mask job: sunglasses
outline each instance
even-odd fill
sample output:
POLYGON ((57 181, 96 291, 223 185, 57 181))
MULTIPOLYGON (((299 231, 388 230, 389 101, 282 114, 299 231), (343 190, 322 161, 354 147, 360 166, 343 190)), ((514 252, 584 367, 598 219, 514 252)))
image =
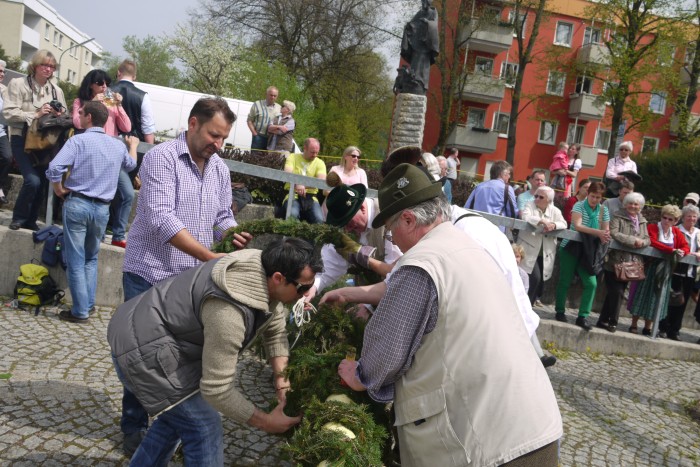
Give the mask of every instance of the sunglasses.
POLYGON ((675 222, 677 220, 674 218, 666 216, 662 216, 662 219, 669 221, 675 222))
POLYGON ((296 290, 299 295, 302 295, 311 289, 314 285, 314 283, 308 284, 302 284, 297 281, 293 280, 289 278, 286 278, 287 281, 292 284, 296 287, 296 290))
POLYGON ((357 160, 361 159, 361 156, 359 155, 353 154, 349 155, 354 159, 359 159, 357 160))
POLYGON ((106 84, 110 84, 103 81, 99 81, 92 83, 99 86, 102 86, 106 84))
POLYGON ((545 199, 546 197, 542 195, 534 195, 534 198, 537 199, 545 199))

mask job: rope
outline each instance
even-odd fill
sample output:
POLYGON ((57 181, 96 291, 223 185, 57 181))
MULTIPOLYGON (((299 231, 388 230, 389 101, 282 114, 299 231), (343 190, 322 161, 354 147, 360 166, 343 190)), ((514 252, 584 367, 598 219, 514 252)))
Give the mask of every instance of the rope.
POLYGON ((311 321, 311 313, 317 313, 317 309, 309 302, 306 302, 304 297, 301 297, 293 306, 290 315, 290 322, 294 322, 298 329, 296 337, 289 350, 293 349, 302 333, 302 327, 311 321))

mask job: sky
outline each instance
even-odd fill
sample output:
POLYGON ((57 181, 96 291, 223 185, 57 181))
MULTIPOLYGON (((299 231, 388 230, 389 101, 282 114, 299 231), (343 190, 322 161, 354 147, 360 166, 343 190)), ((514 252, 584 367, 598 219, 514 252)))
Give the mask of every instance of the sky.
POLYGON ((185 24, 188 20, 187 10, 199 4, 196 0, 170 0, 164 1, 142 0, 120 0, 119 2, 99 4, 94 1, 82 0, 46 0, 62 17, 75 26, 89 37, 95 37, 95 41, 106 51, 125 59, 126 55, 122 48, 122 38, 131 34, 143 39, 148 35, 159 36, 171 32, 177 23, 185 24), (111 16, 114 20, 106 19, 111 16))

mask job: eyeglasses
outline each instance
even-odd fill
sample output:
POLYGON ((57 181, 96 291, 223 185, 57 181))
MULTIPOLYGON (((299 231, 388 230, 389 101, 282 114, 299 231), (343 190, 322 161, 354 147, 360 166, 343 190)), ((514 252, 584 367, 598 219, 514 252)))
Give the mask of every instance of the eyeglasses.
POLYGON ((354 159, 359 159, 357 160, 361 159, 361 156, 358 154, 350 154, 350 156, 354 159))
POLYGON ((620 148, 619 151, 625 151, 629 152, 629 149, 627 148, 620 148))
POLYGON ((302 284, 297 281, 293 280, 289 278, 285 278, 287 281, 296 287, 296 290, 299 295, 302 295, 308 291, 314 286, 313 282, 309 284, 302 284))
POLYGON ((534 195, 534 198, 537 199, 546 199, 546 196, 540 195, 534 195))
POLYGON ((98 86, 102 86, 106 84, 105 81, 99 81, 92 83, 98 86))
POLYGON ((56 69, 56 65, 52 64, 43 64, 39 65, 49 69, 56 69))
POLYGON ((5 72, 5 70, 4 69, 0 69, 0 74, 4 74, 5 72))
POLYGON ((662 219, 669 221, 675 222, 677 220, 674 218, 666 216, 662 216, 662 219))

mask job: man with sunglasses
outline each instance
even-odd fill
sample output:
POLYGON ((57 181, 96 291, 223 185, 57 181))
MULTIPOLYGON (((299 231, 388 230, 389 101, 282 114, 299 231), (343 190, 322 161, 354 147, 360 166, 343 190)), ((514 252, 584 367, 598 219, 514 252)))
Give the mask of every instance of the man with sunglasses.
POLYGON ((295 302, 313 283, 315 274, 321 271, 322 265, 311 244, 301 239, 287 238, 272 241, 264 250, 244 249, 207 262, 155 285, 146 292, 121 305, 115 313, 108 327, 108 338, 118 376, 155 419, 131 460, 131 465, 165 465, 181 441, 186 465, 223 465, 223 433, 219 412, 239 423, 245 423, 269 433, 282 433, 298 423, 302 417, 287 417, 283 411, 290 383, 283 374, 287 365, 289 353, 283 304, 295 302), (237 390, 234 384, 238 355, 251 346, 257 336, 261 336, 273 373, 273 384, 279 404, 270 414, 262 411, 237 390))

